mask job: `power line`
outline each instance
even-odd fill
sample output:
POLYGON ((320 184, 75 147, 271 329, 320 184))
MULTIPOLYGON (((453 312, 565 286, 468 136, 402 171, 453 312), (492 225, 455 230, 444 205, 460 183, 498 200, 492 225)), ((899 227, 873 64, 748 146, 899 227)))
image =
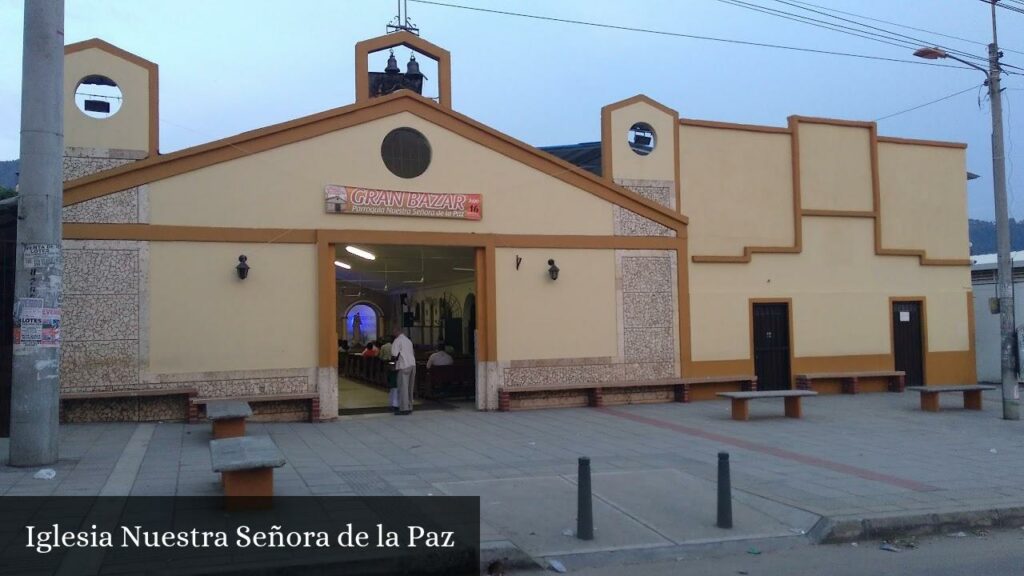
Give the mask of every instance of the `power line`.
POLYGON ((429 0, 409 0, 415 3, 474 11, 509 16, 617 30, 644 33, 664 36, 684 38, 742 45, 828 55, 928 66, 972 70, 965 66, 952 65, 860 54, 773 44, 696 35, 584 21, 489 9, 441 2, 429 0))
POLYGON ((931 41, 903 34, 882 28, 833 15, 823 11, 815 10, 784 0, 773 0, 776 2, 845 22, 851 23, 855 25, 880 31, 891 36, 902 38, 918 44, 914 47, 919 49, 922 45, 942 47, 947 51, 967 57, 974 58, 980 60, 987 60, 987 57, 978 56, 946 46, 941 46, 931 41))
POLYGON ((916 110, 930 105, 935 104, 976 89, 980 85, 973 85, 965 89, 931 101, 903 110, 875 119, 876 122, 916 110))
MULTIPOLYGON (((917 39, 912 43, 901 38, 860 29, 771 8, 762 5, 745 2, 741 0, 716 0, 719 2, 782 18, 845 34, 859 37, 897 47, 906 50, 911 50, 919 48, 923 45, 931 45, 930 42, 917 39)), ((977 59, 984 62, 985 58, 951 49, 949 51, 960 56, 977 59)))
MULTIPOLYGON (((791 2, 802 5, 816 8, 865 20, 887 24, 907 29, 965 42, 987 47, 988 43, 942 33, 930 30, 919 28, 895 22, 844 11, 807 2, 800 0, 790 0, 791 2)), ((1024 54, 1024 51, 1019 51, 1001 47, 1002 50, 1020 54, 1024 54)))

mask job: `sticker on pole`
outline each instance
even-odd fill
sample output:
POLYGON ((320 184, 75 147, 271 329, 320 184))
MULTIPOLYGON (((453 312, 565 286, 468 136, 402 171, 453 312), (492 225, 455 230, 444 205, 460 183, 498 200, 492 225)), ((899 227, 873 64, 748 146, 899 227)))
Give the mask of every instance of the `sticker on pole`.
POLYGON ((58 265, 60 258, 60 248, 58 245, 40 244, 26 244, 24 250, 24 267, 29 270, 50 268, 58 265))
POLYGON ((43 298, 26 297, 18 299, 15 308, 14 344, 24 346, 55 347, 59 346, 60 336, 60 308, 45 308, 43 298))

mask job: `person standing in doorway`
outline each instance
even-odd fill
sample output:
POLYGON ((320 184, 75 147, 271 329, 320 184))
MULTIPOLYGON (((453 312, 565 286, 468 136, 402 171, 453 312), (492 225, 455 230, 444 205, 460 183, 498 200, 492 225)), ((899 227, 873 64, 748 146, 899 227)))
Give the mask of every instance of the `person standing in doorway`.
POLYGON ((416 360, 412 341, 405 335, 401 326, 396 326, 394 330, 395 337, 392 346, 391 353, 395 357, 397 376, 399 409, 396 414, 403 415, 411 414, 413 406, 412 398, 415 381, 416 360))

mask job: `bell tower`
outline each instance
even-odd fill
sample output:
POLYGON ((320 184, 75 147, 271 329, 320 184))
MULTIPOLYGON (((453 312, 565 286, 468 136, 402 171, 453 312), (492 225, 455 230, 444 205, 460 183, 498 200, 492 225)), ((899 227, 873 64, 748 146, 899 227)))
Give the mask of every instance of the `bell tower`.
POLYGON ((357 43, 355 49, 355 70, 356 102, 362 102, 374 97, 382 96, 401 89, 411 90, 422 95, 425 77, 420 70, 420 63, 413 54, 406 66, 406 72, 402 73, 393 52, 394 48, 404 46, 435 62, 437 66, 437 76, 438 104, 451 109, 451 57, 448 51, 417 36, 418 30, 410 25, 400 26, 390 25, 389 29, 397 29, 393 32, 357 43), (386 68, 383 72, 370 72, 368 63, 370 55, 385 50, 391 50, 386 68))
POLYGON ((158 154, 158 65, 98 39, 92 39, 65 46, 64 89, 65 180, 70 180, 158 154))

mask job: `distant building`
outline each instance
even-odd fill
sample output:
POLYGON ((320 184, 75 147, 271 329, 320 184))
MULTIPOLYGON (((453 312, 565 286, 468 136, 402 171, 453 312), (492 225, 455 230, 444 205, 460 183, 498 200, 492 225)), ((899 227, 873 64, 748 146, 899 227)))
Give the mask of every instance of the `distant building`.
MULTIPOLYGON (((972 256, 972 287, 974 296, 975 335, 977 362, 977 377, 980 382, 1001 382, 1001 342, 1000 315, 991 300, 997 297, 997 254, 984 254, 972 256)), ((1020 327, 1024 318, 1024 257, 1024 251, 1016 251, 1011 253, 1013 264, 1014 312, 1016 326, 1020 327)))

